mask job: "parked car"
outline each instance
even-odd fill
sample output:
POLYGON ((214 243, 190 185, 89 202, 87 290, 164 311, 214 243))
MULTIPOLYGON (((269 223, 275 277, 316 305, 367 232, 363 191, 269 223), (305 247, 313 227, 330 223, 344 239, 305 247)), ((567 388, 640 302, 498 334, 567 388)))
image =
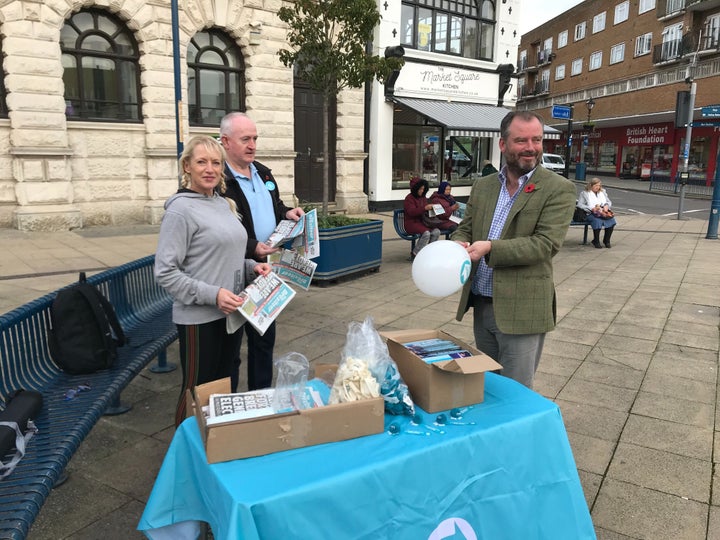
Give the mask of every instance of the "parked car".
POLYGON ((542 157, 542 161, 541 165, 550 170, 559 174, 564 174, 565 170, 565 162, 562 156, 555 154, 546 154, 544 153, 542 157))

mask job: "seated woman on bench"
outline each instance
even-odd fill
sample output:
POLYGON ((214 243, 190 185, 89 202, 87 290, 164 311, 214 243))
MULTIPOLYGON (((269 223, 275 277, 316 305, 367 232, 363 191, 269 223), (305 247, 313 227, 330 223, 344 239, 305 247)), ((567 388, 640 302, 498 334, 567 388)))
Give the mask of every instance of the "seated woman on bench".
POLYGON ((599 178, 595 177, 588 181, 585 190, 580 193, 577 204, 578 207, 588 212, 587 218, 593 230, 593 238, 592 243, 595 248, 602 248, 600 241, 600 231, 604 226, 605 230, 603 239, 603 243, 606 248, 611 248, 610 240, 616 223, 612 209, 612 203, 608 196, 606 191, 602 188, 602 184, 599 178))
POLYGON ((404 201, 404 223, 405 231, 410 234, 417 234, 421 235, 412 253, 413 257, 429 243, 437 240, 442 232, 437 228, 429 228, 423 223, 422 218, 426 211, 433 209, 426 196, 429 188, 429 185, 427 181, 416 176, 410 180, 410 192, 406 197, 404 201))

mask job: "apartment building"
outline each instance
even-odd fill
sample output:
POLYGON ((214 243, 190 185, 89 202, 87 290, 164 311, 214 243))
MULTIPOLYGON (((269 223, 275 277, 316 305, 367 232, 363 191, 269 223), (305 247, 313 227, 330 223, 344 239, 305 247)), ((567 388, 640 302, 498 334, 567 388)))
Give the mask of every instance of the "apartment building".
POLYGON ((720 0, 586 0, 579 5, 522 36, 518 56, 518 108, 540 112, 549 124, 563 131, 561 141, 546 141, 545 151, 571 156, 571 163, 585 162, 589 174, 602 174, 646 179, 667 177, 674 181, 679 168, 683 168, 686 151, 691 182, 710 185, 716 176, 720 136, 720 118, 704 117, 702 111, 720 102, 720 0), (687 129, 685 120, 675 118, 679 102, 687 104, 691 88, 690 80, 697 86, 690 144, 685 143, 687 129), (560 106, 555 116, 562 116, 562 106, 572 106, 572 135, 568 144, 568 121, 563 118, 552 119, 553 106, 560 106))

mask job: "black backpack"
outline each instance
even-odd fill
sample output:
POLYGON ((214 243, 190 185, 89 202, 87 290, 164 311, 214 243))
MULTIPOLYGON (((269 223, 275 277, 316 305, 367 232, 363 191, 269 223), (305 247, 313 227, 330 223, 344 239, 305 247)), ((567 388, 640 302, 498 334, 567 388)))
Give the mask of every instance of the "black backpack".
POLYGON ((50 308, 50 327, 48 331, 48 343, 52 360, 64 371, 71 374, 86 374, 109 368, 117 358, 117 348, 126 342, 125 336, 112 306, 100 292, 86 281, 85 273, 81 272, 78 284, 59 291, 50 308))

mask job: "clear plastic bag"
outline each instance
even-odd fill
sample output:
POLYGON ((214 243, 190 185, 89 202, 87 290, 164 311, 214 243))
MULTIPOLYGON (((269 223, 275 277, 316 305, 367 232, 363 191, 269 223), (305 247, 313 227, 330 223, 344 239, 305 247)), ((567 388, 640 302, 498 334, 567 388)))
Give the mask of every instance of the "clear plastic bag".
POLYGON ((273 397, 273 409, 277 412, 285 412, 293 410, 309 408, 311 404, 307 402, 305 389, 307 384, 309 371, 309 363, 306 357, 300 353, 291 352, 273 361, 277 374, 275 390, 273 397))
POLYGON ((331 393, 331 403, 356 400, 382 395, 385 401, 385 409, 387 413, 414 415, 414 405, 407 387, 401 377, 395 363, 390 356, 386 345, 375 328, 371 317, 367 317, 363 323, 352 321, 349 326, 341 363, 331 393), (369 375, 374 380, 370 382, 369 375))

